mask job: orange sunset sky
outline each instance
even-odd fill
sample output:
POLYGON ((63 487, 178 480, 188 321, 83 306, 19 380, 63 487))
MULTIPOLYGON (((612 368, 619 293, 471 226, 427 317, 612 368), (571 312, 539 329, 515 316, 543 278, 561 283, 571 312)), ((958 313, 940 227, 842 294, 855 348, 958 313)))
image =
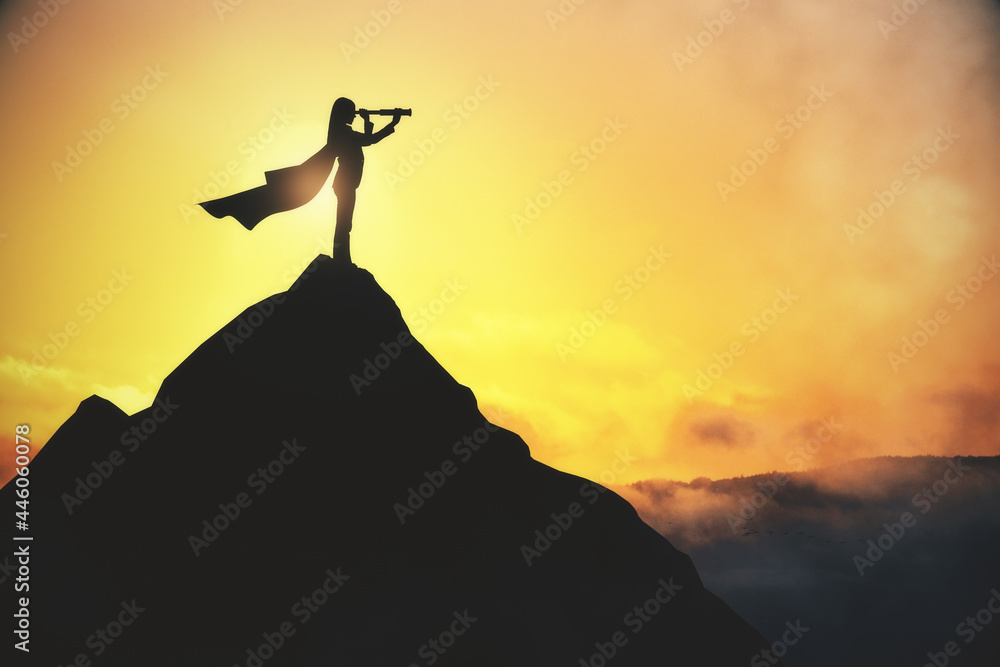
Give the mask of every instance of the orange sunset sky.
POLYGON ((299 163, 323 145, 332 101, 343 94, 368 107, 411 107, 394 135, 369 150, 355 218, 352 253, 397 302, 413 333, 458 381, 472 387, 486 415, 523 436, 537 460, 609 484, 659 477, 683 480, 795 469, 884 454, 1000 455, 1000 280, 998 273, 1000 5, 982 0, 776 0, 636 0, 452 2, 438 0, 331 3, 298 0, 36 1, 0 5, 0 88, 3 92, 0 243, 1 473, 10 476, 14 425, 28 423, 38 447, 94 392, 132 413, 149 405, 163 378, 198 345, 252 303, 287 287, 313 257, 331 250, 335 197, 328 187, 308 206, 267 219, 251 233, 230 218, 216 221, 193 203, 263 184, 263 171, 299 163))

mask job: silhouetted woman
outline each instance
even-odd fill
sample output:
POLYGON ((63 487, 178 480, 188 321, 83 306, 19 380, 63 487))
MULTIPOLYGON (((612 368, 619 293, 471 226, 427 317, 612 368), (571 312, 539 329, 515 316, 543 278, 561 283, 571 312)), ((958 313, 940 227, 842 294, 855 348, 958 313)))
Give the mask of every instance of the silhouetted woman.
POLYGON ((356 192, 362 177, 364 158, 362 148, 376 143, 394 132, 394 127, 400 122, 400 115, 396 114, 388 124, 377 133, 373 133, 374 126, 366 112, 362 114, 364 121, 364 133, 354 131, 350 126, 357 114, 354 102, 342 96, 335 101, 331 115, 326 148, 338 158, 338 168, 333 183, 333 188, 337 198, 336 224, 334 237, 333 258, 338 264, 351 265, 349 238, 356 199, 356 192))
POLYGON ((404 110, 394 110, 392 121, 377 133, 373 133, 373 126, 367 112, 362 112, 365 128, 364 133, 354 132, 350 126, 357 114, 355 104, 347 98, 339 98, 334 102, 329 127, 327 144, 302 164, 265 172, 265 185, 217 199, 199 203, 207 212, 219 219, 232 215, 247 229, 251 230, 268 216, 302 206, 310 201, 318 194, 338 159, 339 166, 333 185, 338 201, 334 241, 333 258, 338 265, 351 266, 349 240, 357 188, 361 180, 364 159, 362 148, 374 144, 393 132, 404 110))

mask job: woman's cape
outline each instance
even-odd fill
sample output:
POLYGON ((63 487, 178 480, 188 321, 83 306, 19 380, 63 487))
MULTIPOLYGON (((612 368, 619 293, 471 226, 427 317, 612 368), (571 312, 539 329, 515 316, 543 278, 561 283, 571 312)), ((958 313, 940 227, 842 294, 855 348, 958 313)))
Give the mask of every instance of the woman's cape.
POLYGON ((270 215, 299 207, 309 202, 316 196, 331 173, 336 157, 329 144, 300 165, 265 172, 266 185, 226 197, 199 203, 207 212, 219 219, 231 215, 249 230, 270 215))

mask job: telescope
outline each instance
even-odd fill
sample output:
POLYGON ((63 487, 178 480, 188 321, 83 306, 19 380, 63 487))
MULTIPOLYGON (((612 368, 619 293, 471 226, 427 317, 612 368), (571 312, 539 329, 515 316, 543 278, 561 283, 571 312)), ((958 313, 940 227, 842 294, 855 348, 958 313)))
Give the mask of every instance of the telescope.
POLYGON ((395 109, 382 109, 376 110, 362 109, 358 109, 357 113, 362 116, 367 115, 373 115, 390 116, 394 115, 407 116, 412 116, 412 109, 405 109, 397 108, 395 109))

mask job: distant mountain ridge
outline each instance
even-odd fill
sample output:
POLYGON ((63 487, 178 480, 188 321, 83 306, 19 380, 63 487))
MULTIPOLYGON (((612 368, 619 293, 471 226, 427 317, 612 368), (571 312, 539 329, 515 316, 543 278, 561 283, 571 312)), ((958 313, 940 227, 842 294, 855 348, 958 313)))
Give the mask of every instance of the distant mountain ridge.
POLYGON ((714 481, 703 478, 688 483, 654 479, 616 488, 659 533, 693 557, 707 586, 718 593, 767 637, 780 637, 788 621, 800 620, 812 630, 787 652, 787 663, 817 666, 933 664, 927 653, 938 656, 949 642, 956 642, 957 656, 944 655, 955 667, 993 667, 1000 662, 1000 625, 993 623, 970 637, 967 619, 992 615, 987 605, 1000 585, 1000 457, 916 457, 876 457, 797 472, 773 472, 714 481))
MULTIPOLYGON (((523 440, 483 417, 470 390, 456 382, 411 335, 394 302, 365 270, 339 270, 320 255, 289 290, 251 306, 201 345, 164 380, 153 406, 130 417, 98 396, 87 398, 31 463, 31 654, 14 656, 32 665, 297 665, 743 665, 769 646, 765 639, 704 587, 690 560, 639 520, 633 509, 612 491, 533 461, 523 440)), ((0 506, 14 507, 15 485, 0 490, 0 506)), ((13 577, 0 581, 13 601, 13 577)))

